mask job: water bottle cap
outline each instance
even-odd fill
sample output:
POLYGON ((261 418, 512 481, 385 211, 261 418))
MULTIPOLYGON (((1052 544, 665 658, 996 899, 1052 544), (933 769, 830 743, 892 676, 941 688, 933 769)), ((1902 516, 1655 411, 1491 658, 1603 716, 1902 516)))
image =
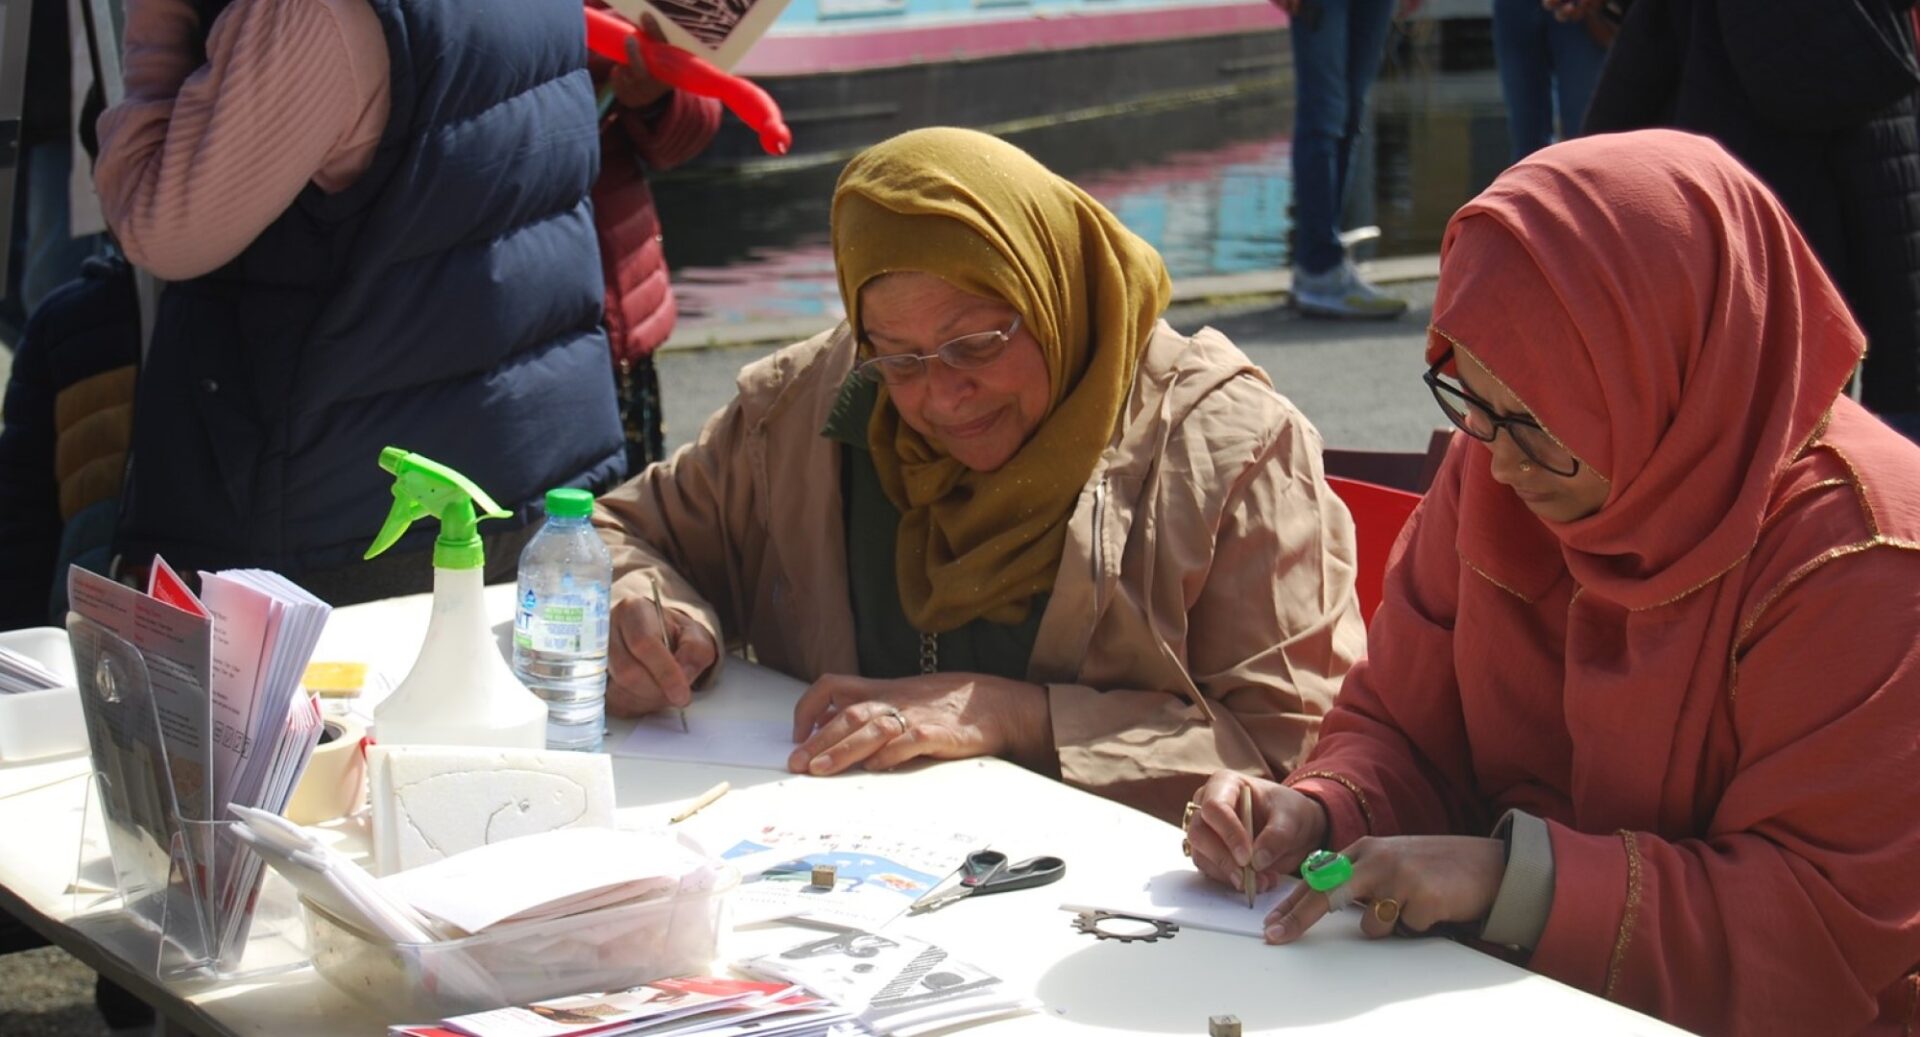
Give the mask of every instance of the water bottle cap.
POLYGON ((595 498, 588 490, 574 488, 556 488, 548 491, 545 497, 546 510, 549 516, 556 517, 576 518, 590 516, 595 498))

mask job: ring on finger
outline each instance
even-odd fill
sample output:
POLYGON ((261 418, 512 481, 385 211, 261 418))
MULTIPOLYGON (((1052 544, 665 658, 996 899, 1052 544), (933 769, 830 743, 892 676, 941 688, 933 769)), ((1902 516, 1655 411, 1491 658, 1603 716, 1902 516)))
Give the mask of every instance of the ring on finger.
POLYGON ((1401 914, 1401 905, 1397 899, 1391 897, 1375 898, 1369 910, 1376 921, 1382 925, 1391 928, 1396 926, 1401 914))
POLYGON ((1181 825, 1183 833, 1190 832, 1192 820, 1199 808, 1198 802, 1190 800, 1185 806, 1182 816, 1181 825))
POLYGON ((1191 858, 1193 855, 1192 845, 1189 838, 1183 837, 1181 845, 1181 850, 1184 856, 1191 858))
POLYGON ((889 706, 883 716, 894 720, 899 726, 900 734, 905 734, 908 726, 902 713, 898 708, 889 706))

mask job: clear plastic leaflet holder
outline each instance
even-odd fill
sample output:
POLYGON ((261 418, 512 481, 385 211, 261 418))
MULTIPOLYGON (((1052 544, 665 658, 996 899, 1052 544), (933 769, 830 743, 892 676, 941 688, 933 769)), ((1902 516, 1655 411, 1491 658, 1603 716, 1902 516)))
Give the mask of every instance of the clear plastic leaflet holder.
POLYGON ((210 715, 206 695, 168 693, 169 673, 155 674, 151 668, 168 666, 100 625, 70 613, 68 626, 97 794, 121 905, 137 926, 128 951, 134 962, 162 979, 235 974, 247 943, 262 869, 258 857, 228 832, 226 820, 213 817, 210 715))

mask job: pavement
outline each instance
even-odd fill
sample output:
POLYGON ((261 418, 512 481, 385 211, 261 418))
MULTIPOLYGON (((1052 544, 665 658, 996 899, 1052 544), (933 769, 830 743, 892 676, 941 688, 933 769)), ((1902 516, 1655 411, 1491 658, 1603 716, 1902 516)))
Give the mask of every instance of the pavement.
MULTIPOLYGON (((1328 447, 1419 451, 1441 419, 1420 378, 1426 326, 1431 312, 1437 269, 1436 256, 1380 260, 1367 269, 1374 280, 1411 304, 1407 315, 1392 321, 1340 322, 1297 317, 1284 305, 1289 279, 1285 271, 1190 279, 1176 286, 1176 299, 1166 318, 1183 333, 1211 325, 1232 339, 1314 423, 1328 447)), ((658 358, 669 450, 691 440, 708 417, 729 402, 739 368, 822 329, 818 323, 701 328, 689 325, 658 358)), ((93 973, 65 953, 47 948, 0 956, 0 1035, 7 1037, 110 1037, 93 1008, 93 973)), ((0 385, 10 370, 11 350, 0 342, 0 385)))

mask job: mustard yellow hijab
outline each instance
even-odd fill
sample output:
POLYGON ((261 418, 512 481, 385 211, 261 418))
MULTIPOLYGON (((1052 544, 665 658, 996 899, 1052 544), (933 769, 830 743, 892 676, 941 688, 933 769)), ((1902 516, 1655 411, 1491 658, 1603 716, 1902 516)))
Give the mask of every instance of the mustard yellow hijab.
POLYGON ((900 595, 909 622, 924 632, 950 632, 977 618, 1008 624, 1025 620, 1033 596, 1052 588, 1073 506, 1115 429, 1150 334, 1172 293, 1162 257, 1091 197, 1012 145, 983 133, 947 127, 907 132, 865 150, 847 165, 836 186, 831 215, 832 241, 841 292, 851 326, 860 329, 859 290, 874 277, 907 270, 932 274, 971 294, 1004 300, 1018 311, 1044 354, 1050 381, 1049 407, 1037 430, 1006 464, 991 473, 970 470, 902 422, 883 385, 868 430, 872 456, 883 490, 901 512, 895 561, 900 595))

